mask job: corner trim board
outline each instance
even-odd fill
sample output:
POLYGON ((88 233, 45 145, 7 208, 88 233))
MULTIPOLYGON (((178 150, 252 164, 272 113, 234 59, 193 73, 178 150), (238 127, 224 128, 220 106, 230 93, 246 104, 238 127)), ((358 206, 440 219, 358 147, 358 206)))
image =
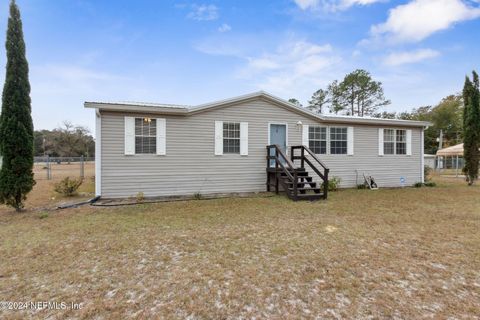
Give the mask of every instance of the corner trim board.
POLYGON ((101 182, 102 178, 101 171, 102 160, 101 155, 101 150, 102 146, 101 135, 102 128, 101 121, 102 121, 101 116, 99 109, 96 109, 95 135, 95 195, 100 197, 102 193, 101 190, 101 182))

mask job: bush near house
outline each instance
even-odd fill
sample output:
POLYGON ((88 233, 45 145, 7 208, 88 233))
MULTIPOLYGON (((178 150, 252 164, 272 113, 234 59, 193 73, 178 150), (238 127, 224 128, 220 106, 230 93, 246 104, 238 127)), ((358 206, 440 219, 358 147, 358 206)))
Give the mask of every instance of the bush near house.
POLYGON ((54 191, 65 196, 72 196, 76 194, 78 189, 82 184, 84 179, 78 178, 79 179, 67 177, 55 184, 54 189, 54 191))

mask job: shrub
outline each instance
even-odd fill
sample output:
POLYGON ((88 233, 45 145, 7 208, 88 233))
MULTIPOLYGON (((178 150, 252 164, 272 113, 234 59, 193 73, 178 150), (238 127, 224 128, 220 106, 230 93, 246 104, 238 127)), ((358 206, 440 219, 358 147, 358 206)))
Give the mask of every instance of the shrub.
POLYGON ((414 185, 415 188, 421 188, 424 184, 421 182, 416 182, 414 185))
POLYGON ((48 217, 49 216, 48 212, 41 212, 38 216, 39 219, 44 219, 48 217))
POLYGON ((202 197, 201 193, 198 192, 193 195, 193 196, 195 200, 201 200, 202 198, 202 197))
POLYGON ((340 186, 341 180, 341 178, 337 177, 333 177, 329 179, 328 184, 328 191, 337 191, 340 186))
POLYGON ((364 183, 362 184, 357 184, 357 189, 366 189, 367 187, 368 186, 364 183))
POLYGON ((78 189, 84 181, 80 178, 78 179, 67 177, 55 184, 54 189, 54 191, 65 196, 72 196, 76 194, 78 189))
POLYGON ((435 187, 436 185, 437 184, 433 181, 429 181, 423 184, 427 187, 435 187))
POLYGON ((145 196, 143 192, 138 192, 136 195, 136 201, 139 202, 143 202, 145 200, 145 196))

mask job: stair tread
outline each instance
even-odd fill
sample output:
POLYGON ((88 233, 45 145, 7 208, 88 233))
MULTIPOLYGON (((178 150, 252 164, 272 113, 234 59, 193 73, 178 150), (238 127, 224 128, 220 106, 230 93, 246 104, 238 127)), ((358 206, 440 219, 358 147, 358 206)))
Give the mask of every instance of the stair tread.
MULTIPOLYGON (((311 177, 308 174, 308 172, 297 172, 297 176, 300 177, 311 177)), ((282 177, 286 177, 287 175, 287 174, 283 172, 281 173, 282 177)))
MULTIPOLYGON (((297 184, 308 184, 313 185, 311 184, 317 185, 317 182, 309 181, 311 182, 307 181, 303 181, 305 182, 298 181, 297 184)), ((289 184, 296 184, 293 182, 287 181, 284 183, 289 184)))
MULTIPOLYGON (((312 190, 321 190, 321 188, 319 187, 297 187, 297 190, 307 190, 305 191, 312 190)), ((292 191, 293 191, 293 188, 287 188, 292 191)))

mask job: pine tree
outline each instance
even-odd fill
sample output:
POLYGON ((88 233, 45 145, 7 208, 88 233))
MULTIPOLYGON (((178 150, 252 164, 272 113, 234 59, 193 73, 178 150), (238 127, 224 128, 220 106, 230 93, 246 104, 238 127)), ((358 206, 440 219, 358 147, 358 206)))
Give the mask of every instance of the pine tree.
POLYGON ((0 171, 0 203, 9 205, 19 211, 23 208, 27 193, 31 191, 35 182, 33 176, 33 126, 31 114, 30 84, 28 78, 28 63, 26 58, 21 19, 19 9, 14 0, 10 4, 10 15, 8 22, 6 41, 7 64, 5 81, 2 98, 2 110, 0 116, 0 153, 3 157, 2 167, 0 171))
POLYGON ((321 114, 323 111, 323 106, 330 101, 328 101, 328 93, 326 90, 320 89, 315 92, 314 92, 310 101, 308 101, 308 105, 307 107, 310 111, 315 112, 321 114))
POLYGON ((480 97, 479 78, 477 73, 473 70, 473 81, 466 77, 463 93, 464 103, 464 154, 465 164, 464 171, 468 184, 472 185, 477 178, 478 180, 478 175, 480 156, 480 97))
POLYGON ((294 98, 291 98, 287 101, 297 106, 298 107, 303 107, 303 106, 300 102, 300 101, 294 98))

